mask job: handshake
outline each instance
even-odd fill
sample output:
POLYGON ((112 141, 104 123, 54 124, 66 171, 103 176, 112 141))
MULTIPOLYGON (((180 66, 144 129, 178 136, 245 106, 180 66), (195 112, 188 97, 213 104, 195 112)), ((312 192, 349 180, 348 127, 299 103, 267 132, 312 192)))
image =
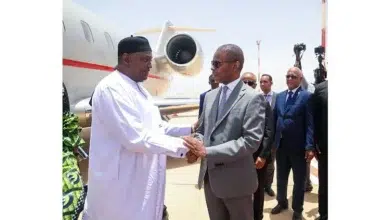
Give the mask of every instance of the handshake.
POLYGON ((184 144, 189 150, 186 155, 187 161, 189 163, 195 163, 199 157, 202 158, 206 156, 206 149, 203 144, 204 143, 195 138, 190 136, 185 136, 181 138, 184 140, 184 144))

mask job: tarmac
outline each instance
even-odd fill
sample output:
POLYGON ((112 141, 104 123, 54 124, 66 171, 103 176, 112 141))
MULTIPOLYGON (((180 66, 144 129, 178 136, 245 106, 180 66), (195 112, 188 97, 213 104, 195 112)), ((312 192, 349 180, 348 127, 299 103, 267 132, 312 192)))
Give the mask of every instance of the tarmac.
MULTIPOLYGON (((200 163, 188 164, 185 159, 169 158, 167 164, 166 190, 165 203, 168 209, 169 216, 169 220, 205 220, 209 219, 207 208, 205 201, 203 189, 197 189, 196 187, 200 163)), ((305 194, 305 198, 303 216, 305 220, 314 220, 318 215, 318 182, 317 161, 313 158, 311 169, 311 178, 313 186, 312 192, 305 194)), ((264 220, 291 220, 293 212, 291 208, 292 200, 293 178, 292 172, 290 172, 288 190, 289 209, 277 215, 273 215, 270 213, 272 208, 277 204, 276 197, 271 197, 265 194, 264 213, 264 220)), ((197 119, 197 112, 194 111, 173 117, 169 122, 173 124, 194 123, 197 119)), ((272 187, 276 194, 276 174, 272 187)))
MULTIPOLYGON (((169 214, 169 220, 208 220, 209 218, 203 190, 196 187, 200 163, 188 164, 185 159, 172 158, 168 158, 167 162, 165 203, 169 214)), ((318 181, 317 162, 314 158, 311 164, 311 178, 313 186, 312 192, 305 194, 304 208, 303 215, 303 219, 310 220, 314 220, 318 215, 318 181)), ((293 178, 292 172, 290 172, 289 179, 288 191, 289 209, 279 214, 275 215, 270 214, 272 208, 277 204, 276 197, 270 197, 265 194, 264 211, 264 220, 287 220, 292 219, 293 210, 291 208, 292 200, 293 178)), ((195 123, 197 119, 197 111, 193 111, 171 117, 170 123, 175 124, 195 123)), ((83 161, 80 165, 82 172, 83 178, 87 183, 87 173, 85 168, 87 161, 83 161)), ((275 172, 275 178, 272 187, 276 194, 276 170, 275 172)))

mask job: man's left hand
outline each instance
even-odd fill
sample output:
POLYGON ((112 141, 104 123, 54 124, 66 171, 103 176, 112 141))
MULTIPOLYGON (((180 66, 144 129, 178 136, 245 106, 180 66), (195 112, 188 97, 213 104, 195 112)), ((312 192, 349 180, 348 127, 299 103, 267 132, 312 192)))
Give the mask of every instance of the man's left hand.
POLYGON ((183 136, 184 141, 184 145, 192 152, 197 156, 202 158, 206 156, 206 150, 202 142, 194 138, 189 136, 185 136, 184 138, 183 136))
POLYGON ((266 162, 266 159, 265 159, 258 157, 257 158, 255 163, 256 169, 262 169, 264 166, 266 162))
POLYGON ((188 163, 191 164, 196 162, 198 158, 192 151, 188 151, 186 154, 186 158, 188 163))
POLYGON ((309 162, 310 162, 315 155, 315 152, 312 150, 306 150, 305 157, 306 161, 309 162))

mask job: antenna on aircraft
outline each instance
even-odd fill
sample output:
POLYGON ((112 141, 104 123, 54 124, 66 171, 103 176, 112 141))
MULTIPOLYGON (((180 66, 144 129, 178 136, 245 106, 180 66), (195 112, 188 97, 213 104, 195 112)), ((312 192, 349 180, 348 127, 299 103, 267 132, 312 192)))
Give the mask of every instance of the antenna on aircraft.
POLYGON ((257 43, 258 51, 258 74, 260 74, 260 46, 261 40, 257 40, 256 43, 257 43))

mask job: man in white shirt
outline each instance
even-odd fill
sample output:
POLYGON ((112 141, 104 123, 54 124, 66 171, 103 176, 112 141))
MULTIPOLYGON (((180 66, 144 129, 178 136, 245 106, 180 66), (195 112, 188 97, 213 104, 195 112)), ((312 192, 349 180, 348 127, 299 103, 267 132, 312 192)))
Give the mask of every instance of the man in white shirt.
POLYGON ((161 120, 159 109, 154 104, 151 96, 141 83, 146 80, 151 67, 152 55, 148 40, 143 37, 135 37, 131 36, 120 41, 118 45, 118 63, 117 68, 97 85, 92 100, 92 119, 90 148, 88 193, 83 218, 90 220, 126 220, 131 219, 138 220, 161 220, 162 218, 165 189, 166 155, 183 159, 189 151, 179 136, 190 135, 193 129, 192 125, 173 126, 161 120))

